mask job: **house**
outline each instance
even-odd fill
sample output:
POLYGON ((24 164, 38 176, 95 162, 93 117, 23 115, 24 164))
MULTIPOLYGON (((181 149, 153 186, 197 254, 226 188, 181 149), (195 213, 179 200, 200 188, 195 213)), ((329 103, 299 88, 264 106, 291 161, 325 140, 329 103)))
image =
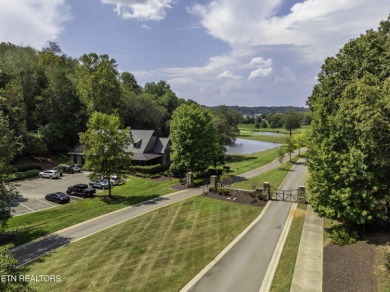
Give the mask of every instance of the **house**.
MULTIPOLYGON (((154 130, 130 130, 133 138, 133 143, 128 146, 126 150, 133 153, 132 162, 137 165, 149 165, 160 164, 164 167, 168 167, 170 162, 170 142, 169 138, 161 138, 156 135, 154 130)), ((84 146, 80 143, 68 153, 72 162, 82 165, 85 163, 83 152, 84 146)))

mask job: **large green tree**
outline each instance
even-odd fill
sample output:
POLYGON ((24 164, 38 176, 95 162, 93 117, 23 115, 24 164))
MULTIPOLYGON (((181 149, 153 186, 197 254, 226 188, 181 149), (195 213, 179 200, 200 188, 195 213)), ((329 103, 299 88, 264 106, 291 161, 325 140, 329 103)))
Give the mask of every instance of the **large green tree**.
POLYGON ((171 149, 171 159, 172 161, 171 168, 175 169, 197 171, 203 171, 212 163, 218 153, 218 140, 215 127, 214 126, 212 113, 207 109, 194 103, 190 104, 183 104, 174 111, 172 118, 170 139, 172 144, 171 149))
POLYGON ((312 131, 310 138, 310 187, 312 202, 315 209, 320 215, 339 220, 349 224, 363 225, 388 222, 390 207, 390 118, 390 36, 389 31, 390 19, 381 23, 378 31, 369 30, 358 38, 347 43, 335 57, 326 59, 318 78, 318 83, 309 99, 308 104, 313 112, 312 131))
MULTIPOLYGON (((90 118, 87 124, 87 131, 83 133, 80 133, 80 142, 84 145, 84 149, 83 153, 86 159, 85 168, 92 170, 92 179, 104 178, 111 182, 111 177, 114 173, 118 175, 131 163, 132 153, 127 151, 127 147, 132 143, 132 139, 130 129, 128 128, 120 130, 120 120, 118 116, 114 115, 109 115, 95 111, 90 118)), ((109 197, 112 197, 111 188, 109 188, 109 197)))
POLYGON ((284 121, 284 126, 287 131, 289 131, 290 137, 292 136, 292 131, 298 128, 300 128, 301 119, 302 119, 301 115, 296 111, 292 109, 285 114, 284 121))
POLYGON ((7 182, 7 178, 12 170, 10 164, 12 160, 20 149, 21 149, 21 145, 19 141, 19 138, 15 136, 14 131, 10 129, 8 119, 4 116, 2 111, 0 111, 0 154, 1 152, 0 159, 0 216, 2 227, 6 227, 8 219, 12 217, 11 212, 11 208, 12 202, 20 197, 18 192, 14 185, 7 182))

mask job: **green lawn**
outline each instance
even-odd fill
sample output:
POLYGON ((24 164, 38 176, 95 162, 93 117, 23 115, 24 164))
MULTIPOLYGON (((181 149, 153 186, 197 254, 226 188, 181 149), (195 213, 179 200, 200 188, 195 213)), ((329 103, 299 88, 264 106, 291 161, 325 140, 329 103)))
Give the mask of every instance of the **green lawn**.
POLYGON ((290 289, 294 272, 297 255, 305 218, 306 205, 299 205, 295 211, 294 215, 284 247, 271 285, 270 291, 280 292, 285 291, 290 291, 290 289))
POLYGON ((260 214, 261 208, 245 205, 235 204, 198 196, 156 210, 95 234, 56 251, 27 266, 26 274, 41 275, 61 275, 61 283, 33 283, 34 287, 39 291, 178 291, 202 269, 260 214))
POLYGON ((97 197, 84 199, 49 209, 16 217, 9 220, 9 226, 6 231, 16 232, 19 234, 14 242, 16 246, 30 241, 39 237, 101 215, 110 212, 156 197, 168 194, 175 191, 169 187, 176 183, 176 179, 172 179, 164 182, 155 181, 147 179, 132 177, 125 185, 113 187, 113 195, 117 197, 112 201, 109 202, 104 198, 108 191, 101 192, 97 197))
POLYGON ((270 185, 274 187, 278 187, 281 183, 290 170, 294 163, 302 157, 295 156, 297 157, 292 158, 292 162, 287 162, 282 165, 282 167, 279 167, 266 172, 258 176, 233 184, 234 187, 242 189, 247 189, 252 190, 254 186, 258 187, 262 187, 264 182, 270 182, 270 185))
POLYGON ((235 175, 257 168, 269 163, 278 158, 277 148, 255 153, 246 155, 230 155, 225 165, 230 167, 229 175, 235 175))

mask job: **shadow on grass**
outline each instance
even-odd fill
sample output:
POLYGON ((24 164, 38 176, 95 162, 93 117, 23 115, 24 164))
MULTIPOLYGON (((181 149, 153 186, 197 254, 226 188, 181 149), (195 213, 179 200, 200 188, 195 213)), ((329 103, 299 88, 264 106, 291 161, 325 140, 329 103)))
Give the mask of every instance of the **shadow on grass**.
POLYGON ((46 231, 40 228, 34 228, 28 227, 30 228, 26 228, 9 231, 3 232, 0 235, 0 245, 3 245, 11 243, 15 246, 18 246, 25 243, 48 234, 47 233, 46 231))
POLYGON ((257 158, 253 156, 237 155, 227 155, 226 163, 239 163, 248 161, 252 160, 256 160, 257 158))
POLYGON ((106 203, 107 205, 111 205, 122 204, 130 206, 133 205, 139 205, 148 201, 155 198, 160 199, 161 199, 160 195, 158 194, 149 194, 151 195, 135 196, 128 196, 112 195, 111 197, 105 196, 101 196, 100 199, 101 201, 106 203))

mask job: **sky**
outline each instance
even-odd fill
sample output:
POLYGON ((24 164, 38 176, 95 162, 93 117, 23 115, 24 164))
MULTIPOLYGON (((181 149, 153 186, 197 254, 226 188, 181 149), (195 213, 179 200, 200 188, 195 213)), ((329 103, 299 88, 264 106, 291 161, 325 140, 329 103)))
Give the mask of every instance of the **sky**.
POLYGON ((306 106, 306 101, 316 83, 316 78, 325 59, 336 54, 346 42, 357 37, 368 29, 377 29, 381 20, 386 20, 390 12, 390 0, 168 0, 0 0, 0 41, 41 49, 47 46, 49 41, 56 41, 66 55, 77 58, 87 53, 107 54, 117 62, 119 71, 132 72, 140 85, 161 80, 168 82, 178 97, 194 100, 203 105, 212 106, 222 104, 248 106, 306 106))

